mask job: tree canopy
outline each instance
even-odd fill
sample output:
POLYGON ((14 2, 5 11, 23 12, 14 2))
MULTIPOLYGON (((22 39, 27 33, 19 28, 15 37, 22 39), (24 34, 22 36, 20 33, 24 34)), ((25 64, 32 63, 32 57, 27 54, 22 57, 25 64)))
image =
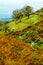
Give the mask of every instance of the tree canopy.
POLYGON ((17 10, 15 10, 13 11, 12 16, 13 19, 18 19, 25 16, 29 16, 33 11, 31 6, 26 6, 21 9, 17 10))

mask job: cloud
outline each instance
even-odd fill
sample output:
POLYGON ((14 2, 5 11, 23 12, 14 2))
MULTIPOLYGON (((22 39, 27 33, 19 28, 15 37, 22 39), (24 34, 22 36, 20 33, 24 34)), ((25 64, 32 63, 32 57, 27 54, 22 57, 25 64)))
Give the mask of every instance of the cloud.
POLYGON ((40 8, 41 7, 43 7, 43 0, 18 0, 20 1, 16 0, 0 0, 0 10, 2 10, 6 11, 15 9, 23 7, 25 5, 30 5, 35 8, 36 8, 36 6, 40 8))
POLYGON ((14 9, 22 8, 23 6, 27 5, 31 5, 34 9, 35 10, 39 9, 39 8, 43 7, 43 0, 0 0, 0 15, 1 13, 8 14, 6 13, 11 14, 14 9))
POLYGON ((11 5, 15 4, 19 3, 18 4, 26 1, 24 0, 18 0, 20 1, 16 0, 0 0, 0 4, 10 4, 8 5, 13 4, 11 5))
POLYGON ((43 0, 24 0, 29 2, 31 1, 32 2, 43 2, 43 0))
POLYGON ((43 0, 0 0, 0 4, 4 5, 2 4, 6 5, 10 4, 8 5, 12 4, 10 5, 16 4, 25 3, 29 2, 27 3, 33 3, 37 2, 42 3, 43 1, 43 0))
POLYGON ((6 6, 20 6, 24 4, 30 3, 29 4, 33 4, 34 5, 34 2, 36 4, 38 3, 38 4, 40 3, 40 4, 43 4, 43 0, 0 0, 0 6, 3 6, 4 7, 5 6, 6 7, 6 6), (21 5, 20 4, 21 4, 21 5))

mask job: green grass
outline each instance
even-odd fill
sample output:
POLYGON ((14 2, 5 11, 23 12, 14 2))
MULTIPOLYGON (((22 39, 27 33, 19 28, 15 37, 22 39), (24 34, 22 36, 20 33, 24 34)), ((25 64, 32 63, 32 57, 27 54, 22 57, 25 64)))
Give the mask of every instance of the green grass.
POLYGON ((16 32, 16 31, 21 31, 25 29, 28 27, 35 24, 40 21, 41 18, 38 15, 30 15, 29 18, 28 17, 24 17, 15 21, 12 21, 6 24, 6 25, 3 25, 3 30, 0 31, 0 35, 5 33, 4 31, 6 30, 4 30, 5 29, 5 27, 8 27, 10 31, 10 32, 13 31, 16 32), (4 30, 4 31, 3 30, 4 30))
POLYGON ((0 35, 4 34, 5 32, 6 31, 2 30, 0 31, 0 35))
POLYGON ((43 44, 34 43, 34 46, 33 47, 39 50, 43 49, 43 44))
POLYGON ((12 30, 17 31, 21 31, 25 29, 31 25, 33 25, 40 21, 40 17, 36 15, 30 15, 29 19, 28 17, 23 17, 23 18, 16 21, 17 22, 11 21, 13 22, 8 23, 8 25, 7 25, 12 32, 12 30))

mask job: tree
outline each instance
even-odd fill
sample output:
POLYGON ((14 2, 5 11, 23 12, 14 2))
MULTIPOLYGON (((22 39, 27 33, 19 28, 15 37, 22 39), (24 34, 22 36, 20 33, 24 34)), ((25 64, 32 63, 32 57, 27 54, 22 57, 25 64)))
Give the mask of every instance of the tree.
POLYGON ((13 10, 12 18, 14 19, 18 19, 22 17, 22 11, 20 10, 15 10, 14 12, 13 10))
POLYGON ((29 18, 29 16, 33 11, 32 12, 32 7, 31 6, 27 6, 19 10, 14 10, 12 16, 13 19, 18 19, 24 16, 28 16, 29 18))
POLYGON ((25 16, 28 16, 28 18, 30 14, 33 13, 33 10, 31 6, 26 6, 23 11, 24 11, 25 16))

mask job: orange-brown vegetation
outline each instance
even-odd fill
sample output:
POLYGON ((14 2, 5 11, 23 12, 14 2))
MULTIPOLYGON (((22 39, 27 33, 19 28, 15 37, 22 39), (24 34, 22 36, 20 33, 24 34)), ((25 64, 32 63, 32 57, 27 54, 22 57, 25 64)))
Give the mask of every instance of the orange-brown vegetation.
POLYGON ((42 20, 35 25, 39 26, 43 26, 43 20, 42 20))
POLYGON ((24 42, 19 40, 16 40, 14 37, 3 35, 1 36, 0 37, 0 65, 43 65, 43 50, 39 51, 38 50, 33 48, 33 47, 30 46, 30 44, 24 42))

